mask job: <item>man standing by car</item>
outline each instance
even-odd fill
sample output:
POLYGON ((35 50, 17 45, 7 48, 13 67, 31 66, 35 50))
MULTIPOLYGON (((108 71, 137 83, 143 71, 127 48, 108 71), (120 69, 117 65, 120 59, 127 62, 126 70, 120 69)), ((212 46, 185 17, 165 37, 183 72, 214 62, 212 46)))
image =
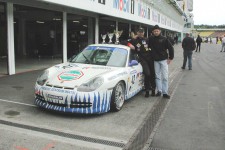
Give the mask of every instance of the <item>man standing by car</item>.
POLYGON ((193 52, 191 51, 195 50, 196 47, 195 42, 193 38, 189 37, 189 33, 186 33, 186 37, 183 39, 182 43, 182 47, 184 51, 183 52, 183 58, 184 56, 183 61, 183 66, 180 68, 185 69, 187 60, 188 58, 188 66, 189 70, 192 70, 192 56, 193 52))
POLYGON ((156 81, 156 86, 158 91, 156 95, 157 96, 161 96, 163 93, 163 97, 169 99, 170 97, 168 94, 168 66, 174 57, 174 49, 173 47, 167 38, 161 35, 161 30, 159 26, 157 25, 156 24, 153 28, 153 37, 152 35, 149 39, 149 47, 151 48, 154 60, 155 75, 156 81), (168 53, 167 51, 168 49, 168 53))
POLYGON ((144 37, 144 30, 143 28, 139 28, 137 31, 137 37, 133 38, 127 45, 137 53, 139 57, 139 60, 143 68, 143 72, 145 76, 144 81, 145 88, 146 92, 145 97, 149 97, 149 91, 152 90, 151 96, 155 96, 155 89, 156 85, 155 82, 155 78, 154 65, 152 57, 150 50, 148 46, 148 39, 144 37))

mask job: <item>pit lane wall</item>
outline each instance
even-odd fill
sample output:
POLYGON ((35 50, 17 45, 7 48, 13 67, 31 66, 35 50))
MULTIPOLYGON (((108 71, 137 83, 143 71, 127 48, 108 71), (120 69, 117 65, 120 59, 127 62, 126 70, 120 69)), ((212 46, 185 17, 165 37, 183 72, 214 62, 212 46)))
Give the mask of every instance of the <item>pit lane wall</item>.
POLYGON ((102 14, 114 17, 141 23, 149 25, 153 25, 157 24, 161 26, 162 28, 178 32, 182 32, 184 23, 183 19, 182 14, 178 12, 174 6, 172 4, 165 0, 154 0, 150 2, 151 1, 145 0, 65 0, 40 0, 40 1, 54 4, 63 6, 76 8, 81 10, 85 10, 91 12, 102 14))

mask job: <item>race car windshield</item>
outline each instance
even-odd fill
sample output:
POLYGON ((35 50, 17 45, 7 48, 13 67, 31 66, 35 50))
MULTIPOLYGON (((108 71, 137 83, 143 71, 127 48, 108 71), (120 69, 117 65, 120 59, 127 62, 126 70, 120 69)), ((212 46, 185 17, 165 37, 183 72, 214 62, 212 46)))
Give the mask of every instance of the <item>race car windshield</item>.
POLYGON ((93 46, 89 46, 86 48, 74 58, 70 61, 73 63, 77 63, 90 64, 108 66, 119 67, 123 67, 126 65, 127 55, 128 53, 126 49, 114 47, 101 47, 93 46))

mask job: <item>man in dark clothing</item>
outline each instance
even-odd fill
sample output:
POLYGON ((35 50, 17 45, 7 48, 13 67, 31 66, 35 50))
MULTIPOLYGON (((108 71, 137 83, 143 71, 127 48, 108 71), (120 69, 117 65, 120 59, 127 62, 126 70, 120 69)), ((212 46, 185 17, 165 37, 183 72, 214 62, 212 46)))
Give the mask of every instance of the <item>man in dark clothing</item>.
POLYGON ((151 49, 154 61, 155 74, 156 80, 156 86, 158 91, 156 95, 157 96, 161 96, 162 93, 163 95, 163 97, 169 99, 170 97, 168 94, 168 66, 174 57, 174 49, 173 47, 167 38, 161 35, 161 30, 158 25, 155 25, 153 28, 153 37, 152 35, 149 39, 149 46, 151 49), (168 53, 167 51, 168 49, 168 53))
POLYGON ((196 52, 197 52, 199 48, 199 53, 200 51, 202 40, 202 39, 199 34, 196 40, 197 45, 195 53, 196 52))
POLYGON ((143 28, 139 28, 137 32, 137 37, 134 38, 130 40, 130 41, 128 44, 131 48, 132 49, 138 54, 140 63, 141 63, 143 68, 143 72, 145 76, 144 80, 145 88, 146 92, 145 97, 149 97, 149 92, 151 88, 152 92, 151 95, 154 96, 155 96, 155 87, 156 87, 155 83, 155 79, 154 64, 151 53, 148 46, 148 39, 144 37, 144 30, 143 28))
POLYGON ((189 34, 187 33, 185 38, 183 39, 182 43, 182 47, 184 51, 183 52, 183 58, 184 56, 183 61, 183 66, 180 68, 185 69, 187 60, 188 58, 188 66, 189 70, 192 70, 192 56, 193 52, 191 51, 195 50, 196 47, 195 42, 193 38, 189 37, 189 34))

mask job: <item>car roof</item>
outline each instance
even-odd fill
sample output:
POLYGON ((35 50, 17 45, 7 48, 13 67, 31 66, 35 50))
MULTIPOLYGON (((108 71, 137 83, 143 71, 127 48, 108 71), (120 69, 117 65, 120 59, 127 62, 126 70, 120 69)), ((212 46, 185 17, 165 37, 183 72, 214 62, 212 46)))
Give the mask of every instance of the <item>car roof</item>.
POLYGON ((131 49, 127 46, 123 45, 109 44, 92 44, 88 46, 98 46, 111 47, 119 48, 123 48, 129 51, 131 49))

